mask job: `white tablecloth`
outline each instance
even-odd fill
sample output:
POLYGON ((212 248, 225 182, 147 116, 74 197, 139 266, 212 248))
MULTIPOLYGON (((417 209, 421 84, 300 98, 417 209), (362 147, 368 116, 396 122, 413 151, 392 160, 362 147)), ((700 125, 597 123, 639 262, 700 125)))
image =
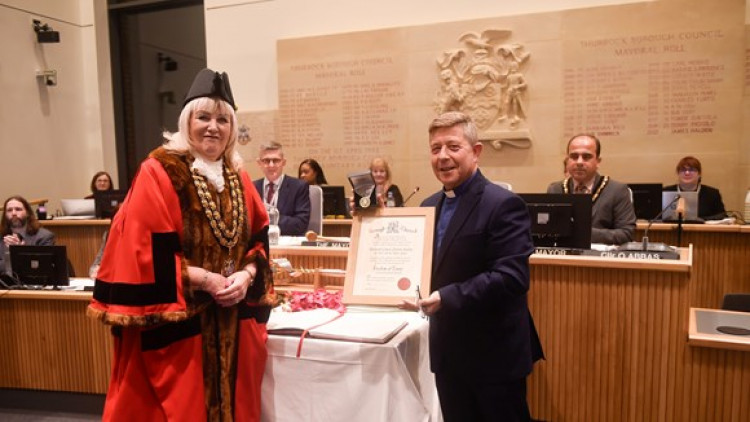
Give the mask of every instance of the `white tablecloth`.
POLYGON ((270 335, 268 343, 269 356, 262 386, 262 421, 275 422, 291 421, 296 422, 311 421, 332 422, 336 421, 361 422, 437 421, 441 419, 433 375, 429 369, 428 346, 428 323, 413 313, 402 313, 410 323, 387 344, 370 344, 308 338, 304 339, 300 359, 296 358, 299 337, 270 335))

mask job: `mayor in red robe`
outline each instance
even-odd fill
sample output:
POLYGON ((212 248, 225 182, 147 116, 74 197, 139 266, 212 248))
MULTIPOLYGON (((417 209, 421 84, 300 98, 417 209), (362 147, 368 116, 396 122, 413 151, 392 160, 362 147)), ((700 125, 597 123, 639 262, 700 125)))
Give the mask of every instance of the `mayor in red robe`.
POLYGON ((242 160, 236 150, 237 124, 233 99, 227 75, 204 69, 196 77, 187 96, 176 133, 165 135, 165 144, 151 153, 141 166, 120 209, 113 219, 88 314, 113 326, 114 349, 113 364, 103 417, 104 421, 258 421, 260 417, 260 390, 267 354, 265 325, 275 299, 269 262, 267 213, 246 172, 242 170, 242 160))

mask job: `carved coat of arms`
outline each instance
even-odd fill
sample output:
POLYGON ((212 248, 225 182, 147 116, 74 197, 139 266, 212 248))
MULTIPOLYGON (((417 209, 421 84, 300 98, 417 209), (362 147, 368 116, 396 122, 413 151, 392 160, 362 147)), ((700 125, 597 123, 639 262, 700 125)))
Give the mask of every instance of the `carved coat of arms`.
POLYGON ((481 140, 490 142, 497 150, 506 145, 522 148, 529 148, 531 140, 525 127, 526 113, 524 102, 527 85, 522 70, 530 55, 521 44, 507 42, 511 35, 511 30, 489 29, 479 34, 472 32, 461 35, 459 39, 466 47, 445 51, 437 61, 440 87, 435 100, 435 112, 461 111, 471 116, 482 133, 481 140))

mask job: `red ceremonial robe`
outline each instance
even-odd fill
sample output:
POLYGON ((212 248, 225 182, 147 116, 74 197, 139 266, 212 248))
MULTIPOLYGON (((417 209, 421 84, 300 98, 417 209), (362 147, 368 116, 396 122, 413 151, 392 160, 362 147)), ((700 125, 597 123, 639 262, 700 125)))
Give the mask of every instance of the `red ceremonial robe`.
MULTIPOLYGON (((238 177, 241 183, 247 220, 237 245, 230 251, 220 245, 214 236, 198 197, 190 170, 192 155, 158 148, 144 161, 121 208, 113 219, 88 314, 113 326, 114 350, 112 373, 103 416, 103 420, 191 421, 214 420, 256 421, 260 419, 260 389, 267 353, 265 347, 267 336, 265 327, 274 298, 268 255, 268 218, 263 204, 246 173, 225 171, 225 190, 220 194, 209 184, 209 191, 221 210, 233 210, 228 177, 238 177), (239 270, 252 261, 256 263, 258 272, 245 300, 236 306, 225 308, 218 306, 208 294, 191 288, 187 274, 187 265, 200 266, 212 272, 220 272, 229 257, 239 270)), ((223 220, 227 227, 233 227, 232 212, 223 212, 223 220)))

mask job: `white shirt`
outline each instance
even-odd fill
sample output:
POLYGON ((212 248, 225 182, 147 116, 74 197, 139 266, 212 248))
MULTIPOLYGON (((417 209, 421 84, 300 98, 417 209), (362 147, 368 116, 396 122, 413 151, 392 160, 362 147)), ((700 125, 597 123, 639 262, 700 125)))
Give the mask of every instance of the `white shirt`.
POLYGON ((267 178, 264 178, 263 189, 263 199, 264 203, 277 207, 278 199, 278 193, 282 184, 284 177, 284 173, 274 182, 269 181, 267 178), (270 202, 267 201, 267 195, 269 187, 271 183, 273 183, 274 187, 274 192, 270 202))

